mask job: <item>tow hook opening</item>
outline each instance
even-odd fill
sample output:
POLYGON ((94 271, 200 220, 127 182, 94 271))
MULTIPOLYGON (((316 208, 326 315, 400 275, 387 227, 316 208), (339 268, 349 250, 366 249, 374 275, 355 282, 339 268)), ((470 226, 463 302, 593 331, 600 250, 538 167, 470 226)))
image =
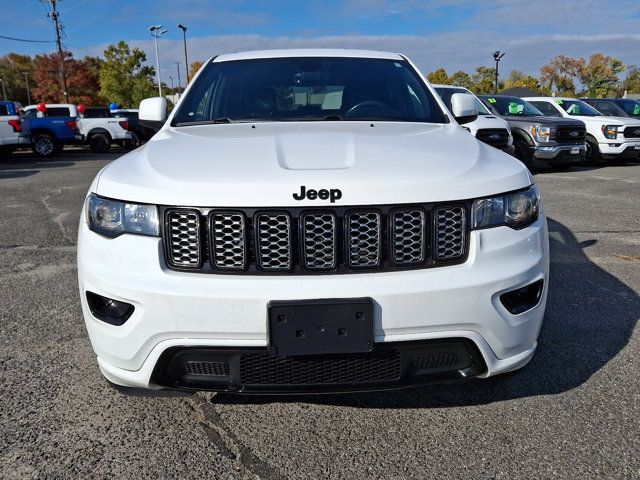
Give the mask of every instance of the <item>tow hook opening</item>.
POLYGON ((128 303, 116 300, 87 291, 86 296, 89 308, 94 317, 106 323, 117 326, 123 325, 131 316, 135 310, 134 306, 128 303))
POLYGON ((523 313, 537 306, 540 301, 542 294, 545 280, 541 279, 538 281, 512 291, 505 293, 500 296, 500 300, 503 305, 511 314, 516 315, 523 313))

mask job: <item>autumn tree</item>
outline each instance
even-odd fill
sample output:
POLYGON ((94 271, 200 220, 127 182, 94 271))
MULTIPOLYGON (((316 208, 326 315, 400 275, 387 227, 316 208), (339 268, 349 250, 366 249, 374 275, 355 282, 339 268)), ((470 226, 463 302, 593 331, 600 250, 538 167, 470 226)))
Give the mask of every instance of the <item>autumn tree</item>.
POLYGON ((610 92, 614 90, 619 79, 617 74, 622 72, 625 68, 623 62, 613 57, 604 55, 599 52, 590 56, 589 62, 582 62, 578 75, 580 81, 585 87, 585 92, 588 97, 606 97, 610 92))
MULTIPOLYGON (((99 79, 95 64, 98 60, 94 58, 88 61, 74 59, 70 52, 63 52, 67 91, 70 103, 84 103, 89 105, 98 103, 99 79)), ((57 53, 37 55, 34 61, 34 70, 33 75, 35 84, 32 90, 32 100, 39 101, 52 103, 57 102, 64 103, 64 94, 60 80, 60 68, 59 57, 57 53)))
POLYGON ((522 72, 517 70, 513 70, 507 79, 504 83, 504 89, 515 88, 526 88, 535 91, 540 91, 540 86, 539 82, 537 78, 530 75, 526 75, 522 72))
POLYGON ((637 65, 632 65, 627 68, 627 75, 621 86, 622 93, 626 92, 632 94, 640 94, 640 69, 637 65))
POLYGON ((205 63, 201 61, 195 61, 190 64, 189 70, 189 74, 188 78, 192 80, 203 65, 205 63))
MULTIPOLYGON (((472 85, 472 90, 477 94, 487 94, 494 93, 495 85, 495 68, 489 67, 479 66, 471 77, 472 85)), ((501 86, 499 83, 499 90, 501 86)))
MULTIPOLYGON (((33 87, 33 79, 30 78, 34 67, 32 57, 15 53, 10 53, 0 57, 0 77, 4 86, 4 92, 9 100, 18 101, 24 105, 28 105, 27 86, 24 73, 27 73, 27 79, 33 87)), ((2 90, 0 86, 0 95, 2 94, 2 90)))
POLYGON ((574 80, 579 76, 584 64, 584 60, 565 56, 563 55, 558 55, 540 69, 540 84, 549 91, 556 91, 558 94, 566 96, 575 96, 576 89, 574 80))
POLYGON ((472 84, 471 76, 465 72, 460 70, 453 73, 449 78, 449 84, 462 87, 469 89, 471 89, 473 85, 472 84))
POLYGON ((435 71, 431 72, 427 75, 427 79, 430 83, 435 84, 450 84, 449 78, 444 68, 440 68, 435 71))
POLYGON ((126 42, 121 41, 116 44, 108 46, 104 51, 104 59, 99 67, 100 93, 108 102, 115 102, 122 107, 137 107, 142 99, 154 96, 156 92, 153 80, 155 69, 145 65, 146 55, 143 51, 137 48, 130 48, 126 42))

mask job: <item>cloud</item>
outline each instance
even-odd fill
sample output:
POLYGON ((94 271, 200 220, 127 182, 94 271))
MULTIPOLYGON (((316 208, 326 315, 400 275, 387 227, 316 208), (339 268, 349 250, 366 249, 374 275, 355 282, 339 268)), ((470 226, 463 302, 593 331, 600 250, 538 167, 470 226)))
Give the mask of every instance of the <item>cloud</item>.
MULTIPOLYGON (((409 35, 365 35, 297 36, 227 35, 189 38, 188 43, 190 61, 207 59, 218 54, 248 50, 291 48, 348 48, 382 50, 403 53, 410 57, 424 73, 443 67, 450 73, 460 69, 471 73, 479 65, 493 66, 492 52, 497 49, 507 52, 501 63, 501 72, 506 76, 510 70, 518 70, 537 75, 540 67, 559 54, 577 57, 586 57, 597 52, 617 57, 627 64, 638 64, 637 52, 640 48, 640 34, 628 33, 618 33, 593 35, 585 34, 522 35, 492 34, 482 31, 470 31, 458 33, 444 33, 425 36, 409 35)), ((159 43, 162 68, 175 68, 175 62, 184 62, 182 42, 178 40, 162 39, 159 43)), ((128 43, 145 51, 150 64, 155 64, 153 40, 135 40, 128 43)), ((101 45, 90 49, 101 51, 105 47, 101 45)))

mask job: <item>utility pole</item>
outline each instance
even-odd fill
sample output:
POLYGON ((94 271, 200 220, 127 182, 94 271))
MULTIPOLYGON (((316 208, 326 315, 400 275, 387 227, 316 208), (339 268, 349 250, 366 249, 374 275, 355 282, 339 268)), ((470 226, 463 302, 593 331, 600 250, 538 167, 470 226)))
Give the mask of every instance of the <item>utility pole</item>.
POLYGON ((28 103, 30 106, 31 102, 30 93, 28 79, 28 72, 22 72, 25 78, 25 82, 28 100, 28 103))
POLYGON ((180 68, 180 62, 176 62, 177 69, 178 85, 179 94, 181 97, 182 92, 181 87, 180 68))
POLYGON ((497 94, 498 93, 499 73, 499 64, 500 60, 504 57, 505 53, 506 52, 504 52, 497 51, 493 53, 493 56, 496 64, 495 71, 495 92, 493 93, 497 94))
POLYGON ((56 9, 57 0, 42 0, 51 5, 52 11, 48 15, 53 20, 55 29, 56 39, 60 68, 60 79, 65 102, 69 104, 69 100, 66 83, 66 79, 64 61, 64 56, 61 41, 61 31, 62 27, 59 22, 59 13, 56 9))
POLYGON ((0 83, 2 83, 2 87, 3 97, 6 102, 7 99, 5 87, 5 83, 3 79, 1 77, 0 79, 0 83))

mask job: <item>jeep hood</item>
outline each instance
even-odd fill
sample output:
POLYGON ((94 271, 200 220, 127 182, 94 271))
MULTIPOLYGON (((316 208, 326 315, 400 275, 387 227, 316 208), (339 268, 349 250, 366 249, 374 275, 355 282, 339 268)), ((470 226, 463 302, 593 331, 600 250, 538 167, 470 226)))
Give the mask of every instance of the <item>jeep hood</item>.
POLYGON ((113 162, 102 171, 95 185, 96 194, 133 202, 186 206, 319 206, 331 204, 328 199, 294 201, 293 196, 304 185, 308 189, 340 189, 343 195, 336 205, 394 204, 456 200, 487 196, 526 187, 533 182, 527 170, 517 159, 480 142, 459 126, 392 122, 289 122, 224 124, 173 128, 166 126, 147 144, 113 162))

